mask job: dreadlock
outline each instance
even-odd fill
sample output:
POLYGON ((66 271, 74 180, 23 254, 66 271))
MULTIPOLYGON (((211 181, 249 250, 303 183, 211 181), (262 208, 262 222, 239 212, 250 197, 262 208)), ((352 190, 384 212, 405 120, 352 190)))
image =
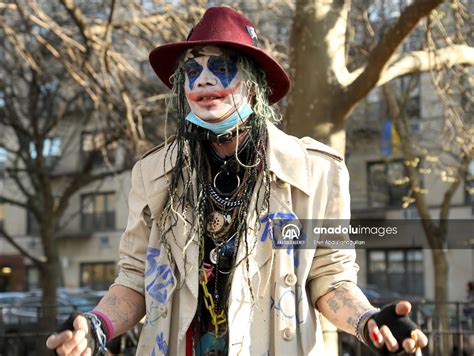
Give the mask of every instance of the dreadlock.
MULTIPOLYGON (((166 121, 168 121, 172 112, 177 122, 176 134, 172 143, 167 146, 164 162, 173 156, 177 156, 171 174, 167 175, 168 185, 168 200, 163 210, 159 223, 161 243, 168 256, 170 263, 174 264, 169 243, 170 239, 176 240, 174 229, 180 219, 185 225, 186 243, 183 253, 185 269, 187 264, 186 248, 191 244, 195 232, 203 236, 208 212, 207 206, 208 186, 207 166, 205 154, 198 140, 188 139, 188 134, 197 128, 189 123, 185 118, 190 109, 186 99, 184 88, 185 78, 183 66, 184 60, 184 55, 175 72, 171 77, 173 96, 166 100, 166 121), (192 209, 193 214, 187 214, 187 209, 192 209), (196 176, 196 185, 193 182, 192 176, 196 176)), ((270 192, 270 179, 267 160, 267 120, 276 123, 280 121, 280 117, 267 101, 270 90, 266 80, 265 72, 255 65, 253 61, 244 56, 237 54, 237 65, 244 75, 249 92, 253 94, 252 103, 254 114, 249 123, 250 127, 248 133, 251 150, 255 154, 244 167, 249 170, 247 185, 251 190, 242 196, 242 202, 238 212, 238 219, 237 236, 244 244, 245 256, 235 263, 234 268, 244 262, 247 270, 247 280, 252 300, 255 300, 249 276, 249 256, 256 244, 250 246, 247 236, 249 229, 258 231, 260 227, 260 222, 258 218, 262 212, 268 212, 270 192), (257 194, 255 208, 257 218, 253 226, 247 226, 247 220, 253 190, 257 194)), ((201 262, 204 248, 201 237, 198 242, 201 262)), ((238 145, 235 152, 237 160, 238 145)))

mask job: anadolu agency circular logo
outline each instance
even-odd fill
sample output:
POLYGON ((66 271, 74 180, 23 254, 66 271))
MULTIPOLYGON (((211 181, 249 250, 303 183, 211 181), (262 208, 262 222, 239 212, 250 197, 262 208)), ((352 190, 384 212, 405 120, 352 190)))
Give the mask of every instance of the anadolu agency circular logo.
POLYGON ((300 240, 300 228, 295 224, 293 224, 289 223, 284 226, 281 231, 281 239, 277 239, 276 243, 280 246, 285 245, 299 245, 304 244, 304 240, 300 240))

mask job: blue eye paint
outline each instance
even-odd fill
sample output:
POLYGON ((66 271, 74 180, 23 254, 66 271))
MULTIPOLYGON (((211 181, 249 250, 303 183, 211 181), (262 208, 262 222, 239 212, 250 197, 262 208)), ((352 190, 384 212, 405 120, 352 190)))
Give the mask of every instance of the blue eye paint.
POLYGON ((203 67, 193 59, 189 59, 184 65, 184 69, 189 81, 189 89, 192 90, 194 86, 195 80, 199 77, 203 70, 203 67))
POLYGON ((219 79, 225 89, 228 87, 236 75, 238 70, 237 66, 236 57, 210 56, 207 64, 210 71, 219 79))

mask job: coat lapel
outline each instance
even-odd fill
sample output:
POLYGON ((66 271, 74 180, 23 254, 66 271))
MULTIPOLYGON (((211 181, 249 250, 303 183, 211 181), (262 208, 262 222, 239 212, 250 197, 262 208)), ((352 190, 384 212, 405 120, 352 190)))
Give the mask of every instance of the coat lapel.
MULTIPOLYGON (((276 219, 285 220, 298 218, 291 205, 291 189, 294 187, 306 194, 310 194, 308 156, 306 150, 297 138, 287 135, 278 129, 272 124, 268 122, 268 134, 269 140, 268 155, 269 169, 271 177, 271 185, 269 211, 262 214, 258 218, 260 222, 259 231, 249 230, 247 237, 248 252, 244 243, 240 242, 237 258, 238 262, 243 260, 249 254, 249 277, 253 277, 269 259, 273 256, 276 251, 283 251, 274 248, 273 239, 273 224, 276 219), (280 144, 285 141, 285 145, 280 144)), ((254 192, 250 205, 247 226, 253 227, 257 218, 255 208, 257 196, 264 197, 263 192, 254 192)), ((255 185, 260 187, 261 176, 255 185)))
MULTIPOLYGON (((277 250, 274 248, 273 237, 273 225, 276 219, 294 219, 297 217, 290 207, 286 202, 291 202, 291 193, 289 184, 285 189, 277 188, 272 181, 271 186, 269 208, 269 212, 262 213, 258 218, 260 223, 258 231, 253 230, 257 217, 255 209, 256 197, 258 196, 262 197, 264 193, 257 194, 254 192, 253 197, 250 203, 250 211, 247 222, 247 226, 250 227, 246 237, 247 239, 247 245, 244 240, 239 244, 239 248, 237 256, 237 263, 241 261, 241 265, 246 265, 242 261, 249 258, 249 273, 248 277, 251 278, 269 261, 277 250)), ((260 184, 257 181, 257 186, 260 184)), ((261 206, 261 201, 258 205, 261 206)))
MULTIPOLYGON (((176 223, 172 230, 168 233, 167 241, 170 247, 172 257, 177 268, 180 276, 185 279, 185 283, 188 287, 196 300, 198 296, 198 235, 196 229, 197 225, 193 224, 196 218, 191 207, 188 206, 183 212, 182 209, 171 218, 176 219, 176 223)), ((167 188, 161 190, 161 194, 154 194, 148 201, 150 209, 155 221, 159 223, 164 208, 169 198, 169 194, 167 188)), ((151 180, 150 185, 154 184, 163 185, 163 183, 158 183, 159 178, 155 174, 151 180)), ((190 178, 194 183, 194 187, 196 181, 195 176, 190 178)), ((183 190, 182 186, 178 186, 178 190, 183 190)), ((162 171, 161 179, 165 173, 168 173, 162 171)), ((169 228, 169 221, 168 224, 167 229, 169 228)))

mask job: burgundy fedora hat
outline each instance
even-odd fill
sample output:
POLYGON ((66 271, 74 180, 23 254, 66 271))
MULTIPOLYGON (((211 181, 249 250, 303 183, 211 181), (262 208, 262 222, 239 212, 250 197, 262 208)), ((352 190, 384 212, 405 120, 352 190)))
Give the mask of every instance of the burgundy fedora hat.
POLYGON ((212 45, 229 47, 250 58, 266 72, 267 82, 271 90, 268 99, 271 104, 276 103, 287 94, 290 87, 290 80, 287 74, 280 64, 264 51, 256 46, 257 42, 257 36, 253 25, 250 20, 228 7, 209 7, 200 21, 192 30, 186 41, 162 45, 152 50, 149 56, 150 63, 155 72, 165 85, 171 88, 172 84, 169 79, 176 69, 178 61, 185 50, 194 46, 212 45))

